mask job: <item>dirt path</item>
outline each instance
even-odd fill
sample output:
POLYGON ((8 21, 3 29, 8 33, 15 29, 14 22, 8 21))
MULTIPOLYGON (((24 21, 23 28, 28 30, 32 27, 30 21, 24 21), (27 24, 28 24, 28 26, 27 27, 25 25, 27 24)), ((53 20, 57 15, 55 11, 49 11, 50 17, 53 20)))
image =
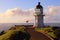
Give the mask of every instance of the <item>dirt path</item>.
POLYGON ((47 36, 41 33, 34 30, 34 28, 26 28, 27 31, 31 36, 30 40, 53 40, 51 39, 47 36))

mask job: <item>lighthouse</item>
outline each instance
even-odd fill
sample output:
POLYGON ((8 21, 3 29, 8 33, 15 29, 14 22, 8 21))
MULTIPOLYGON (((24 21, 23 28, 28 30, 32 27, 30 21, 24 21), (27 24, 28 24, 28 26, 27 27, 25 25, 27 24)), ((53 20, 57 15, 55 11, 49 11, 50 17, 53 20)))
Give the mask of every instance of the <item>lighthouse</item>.
POLYGON ((43 20, 44 22, 43 16, 44 18, 43 12, 43 8, 41 4, 40 3, 39 1, 37 6, 36 4, 35 13, 34 12, 35 19, 34 26, 37 27, 44 27, 44 23, 43 20))

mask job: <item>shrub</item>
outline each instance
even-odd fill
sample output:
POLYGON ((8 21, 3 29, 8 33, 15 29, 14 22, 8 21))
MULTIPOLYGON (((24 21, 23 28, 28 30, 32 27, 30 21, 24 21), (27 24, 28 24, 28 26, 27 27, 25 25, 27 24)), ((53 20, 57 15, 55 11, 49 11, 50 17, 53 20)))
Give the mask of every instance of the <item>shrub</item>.
POLYGON ((56 29, 54 33, 57 39, 60 39, 60 28, 56 29))
MULTIPOLYGON (((24 39, 29 40, 30 38, 30 34, 24 30, 26 28, 22 27, 18 27, 20 28, 14 27, 17 29, 13 29, 7 30, 7 32, 6 33, 0 36, 0 40, 26 40, 24 39)), ((0 32, 3 33, 5 32, 0 32)))
POLYGON ((15 33, 10 36, 9 40, 23 40, 26 39, 24 40, 29 40, 30 36, 29 34, 21 31, 19 31, 15 33))
POLYGON ((0 35, 3 35, 5 32, 6 31, 2 31, 1 33, 0 31, 0 35))
POLYGON ((60 28, 60 27, 52 27, 52 31, 53 29, 54 31, 59 28, 60 28))

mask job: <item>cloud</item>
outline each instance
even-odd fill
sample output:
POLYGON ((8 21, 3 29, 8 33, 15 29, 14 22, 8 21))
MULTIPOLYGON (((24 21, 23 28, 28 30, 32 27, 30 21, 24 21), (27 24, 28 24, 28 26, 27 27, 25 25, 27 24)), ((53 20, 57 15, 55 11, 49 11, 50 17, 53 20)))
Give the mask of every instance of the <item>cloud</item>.
POLYGON ((26 22, 24 21, 29 20, 31 22, 33 19, 33 13, 34 13, 33 9, 24 10, 17 8, 12 8, 14 9, 9 9, 4 13, 0 13, 0 23, 17 23, 26 22))
MULTIPOLYGON (((34 22, 34 8, 29 9, 25 10, 18 8, 15 8, 11 9, 6 10, 6 12, 4 13, 0 13, 0 23, 22 23, 23 21, 23 23, 27 21, 25 20, 29 20, 29 22, 34 22)), ((60 6, 49 6, 45 9, 44 10, 44 15, 45 13, 44 22, 48 23, 57 22, 57 23, 60 22, 60 6)))
POLYGON ((53 23, 51 22, 56 23, 60 23, 60 6, 48 6, 45 10, 45 16, 46 14, 45 18, 45 22, 46 22, 53 23))

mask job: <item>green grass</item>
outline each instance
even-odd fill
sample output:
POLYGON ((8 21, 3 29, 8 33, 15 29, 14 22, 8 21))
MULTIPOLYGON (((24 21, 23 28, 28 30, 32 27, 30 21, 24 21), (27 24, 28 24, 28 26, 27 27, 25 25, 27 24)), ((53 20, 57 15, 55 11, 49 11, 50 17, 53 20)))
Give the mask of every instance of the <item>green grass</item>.
POLYGON ((0 40, 9 40, 10 35, 14 33, 16 31, 12 30, 9 30, 8 32, 0 36, 0 40))
POLYGON ((13 34, 19 31, 25 32, 24 29, 24 27, 21 27, 17 28, 15 30, 11 29, 7 31, 6 32, 6 33, 0 36, 0 40, 9 40, 9 37, 13 34))
POLYGON ((35 28, 36 31, 41 32, 51 37, 55 38, 54 31, 53 32, 52 27, 47 27, 45 28, 35 28))
MULTIPOLYGON (((22 26, 23 27, 14 27, 9 30, 6 31, 6 33, 0 36, 0 40, 9 40, 9 37, 16 32, 20 31, 25 32, 24 29, 26 28, 22 26), (14 28, 15 28, 15 29, 14 30, 14 28)), ((47 27, 45 28, 35 28, 35 31, 41 32, 46 34, 47 35, 52 37, 55 38, 54 31, 53 32, 52 27, 47 27)))

